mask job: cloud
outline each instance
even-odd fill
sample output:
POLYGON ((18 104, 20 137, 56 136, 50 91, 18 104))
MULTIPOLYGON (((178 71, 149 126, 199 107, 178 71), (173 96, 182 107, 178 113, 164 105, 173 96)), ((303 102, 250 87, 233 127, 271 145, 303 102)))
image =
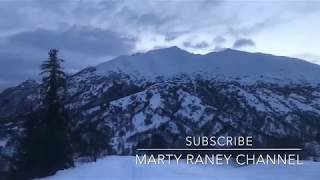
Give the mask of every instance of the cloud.
POLYGON ((54 30, 40 29, 18 33, 5 37, 0 38, 0 88, 7 87, 28 79, 39 79, 39 67, 42 61, 46 59, 48 50, 52 48, 56 48, 60 50, 60 57, 66 60, 64 65, 68 73, 73 73, 85 67, 95 65, 118 55, 131 53, 135 46, 135 39, 133 38, 126 37, 112 31, 95 28, 83 27, 73 27, 66 30, 54 30))
POLYGON ((208 48, 210 46, 208 42, 204 41, 203 41, 196 43, 195 44, 188 41, 183 43, 184 47, 188 48, 201 49, 208 48))
POLYGON ((226 39, 222 36, 219 36, 215 37, 213 41, 214 41, 214 43, 218 45, 222 44, 226 42, 226 39))
POLYGON ((95 28, 81 27, 74 27, 65 31, 59 31, 40 29, 33 31, 20 33, 12 36, 8 37, 8 41, 17 45, 18 46, 29 46, 43 50, 47 50, 51 48, 56 48, 67 51, 76 52, 80 52, 84 54, 95 56, 107 55, 112 56, 118 55, 130 52, 134 47, 136 41, 132 38, 124 37, 114 32, 108 30, 104 30, 95 28))
POLYGON ((254 41, 250 39, 239 39, 235 41, 233 45, 233 48, 237 48, 248 47, 254 47, 255 45, 254 41))
POLYGON ((1 61, 0 70, 0 89, 5 88, 3 87, 13 86, 22 81, 30 78, 35 79, 39 79, 36 77, 38 77, 40 61, 45 59, 43 59, 27 53, 23 53, 23 49, 16 49, 17 50, 4 52, 1 49, 0 56, 1 61))
MULTIPOLYGON (((184 47, 193 52, 207 53, 209 51, 233 46, 237 48, 254 46, 257 41, 260 49, 261 44, 269 43, 263 39, 259 41, 258 36, 274 35, 271 29, 282 26, 280 31, 285 32, 292 30, 286 28, 286 24, 295 21, 308 19, 309 15, 319 12, 320 3, 312 2, 300 2, 284 1, 272 3, 266 1, 260 2, 238 2, 219 0, 179 1, 162 1, 146 0, 142 3, 138 0, 111 1, 101 0, 87 1, 65 0, 27 0, 23 1, 1 2, 0 9, 0 72, 0 84, 16 82, 29 78, 37 77, 38 66, 46 56, 49 48, 55 47, 61 49, 60 54, 66 61, 66 68, 73 72, 90 65, 94 65, 109 58, 119 55, 148 50, 158 47, 166 47, 175 45, 180 47, 184 47), (14 65, 18 66, 17 71, 13 71, 14 65), (249 37, 252 39, 245 39, 241 37, 249 37)), ((309 29, 313 29, 314 23, 308 23, 312 25, 301 28, 301 33, 309 29)), ((312 40, 309 45, 316 44, 316 40, 312 40)), ((290 27, 300 27, 299 24, 290 27)), ((294 51, 300 52, 298 47, 294 51)), ((286 40, 281 45, 285 46, 286 40)))
POLYGON ((214 47, 213 51, 221 51, 226 49, 226 48, 219 45, 215 46, 217 47, 214 47))
POLYGON ((317 55, 310 53, 300 53, 302 54, 297 54, 293 55, 293 56, 303 59, 307 60, 313 63, 320 64, 320 56, 318 55, 317 55))

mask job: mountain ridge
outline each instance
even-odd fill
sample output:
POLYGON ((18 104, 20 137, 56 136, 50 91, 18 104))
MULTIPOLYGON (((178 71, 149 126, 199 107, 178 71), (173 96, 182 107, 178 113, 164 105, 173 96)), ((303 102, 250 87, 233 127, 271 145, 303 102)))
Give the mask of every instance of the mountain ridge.
POLYGON ((222 76, 235 80, 241 78, 248 82, 254 83, 255 81, 262 80, 270 82, 283 83, 289 82, 298 83, 303 83, 307 82, 312 83, 320 83, 320 78, 316 75, 320 73, 320 66, 301 59, 260 53, 253 53, 229 49, 227 49, 217 52, 213 52, 203 55, 193 54, 176 47, 169 47, 171 48, 159 49, 134 55, 121 56, 109 61, 100 64, 96 66, 98 75, 102 75, 109 71, 124 72, 130 74, 138 74, 150 78, 155 78, 159 76, 170 77, 179 74, 194 74, 192 73, 204 74, 215 77, 222 76))

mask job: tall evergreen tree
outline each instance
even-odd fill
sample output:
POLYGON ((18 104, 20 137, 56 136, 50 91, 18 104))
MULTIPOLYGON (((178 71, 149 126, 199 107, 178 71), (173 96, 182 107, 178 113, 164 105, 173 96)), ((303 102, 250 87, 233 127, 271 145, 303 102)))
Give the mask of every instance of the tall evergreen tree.
POLYGON ((69 129, 70 120, 68 114, 62 102, 62 98, 64 98, 66 90, 66 76, 61 65, 64 60, 57 58, 58 50, 52 48, 49 52, 49 58, 41 66, 41 75, 43 75, 43 81, 41 91, 41 95, 42 99, 40 108, 36 111, 29 114, 24 125, 25 135, 22 141, 19 153, 19 157, 13 169, 13 177, 20 180, 46 176, 54 174, 58 170, 73 166, 72 154, 70 144, 70 127, 69 129))

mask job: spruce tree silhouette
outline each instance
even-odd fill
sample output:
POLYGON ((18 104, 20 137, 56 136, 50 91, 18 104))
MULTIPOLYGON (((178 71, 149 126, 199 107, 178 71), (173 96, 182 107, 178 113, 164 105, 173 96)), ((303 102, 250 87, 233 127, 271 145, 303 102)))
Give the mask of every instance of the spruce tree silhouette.
POLYGON ((43 79, 42 87, 40 92, 42 100, 39 109, 33 112, 28 115, 24 124, 24 137, 21 142, 21 146, 19 150, 18 157, 12 171, 12 179, 26 180, 36 178, 48 176, 53 174, 58 170, 67 168, 73 166, 72 152, 70 145, 70 119, 67 111, 64 107, 62 100, 65 96, 66 92, 66 76, 61 65, 64 60, 57 58, 58 50, 56 49, 52 49, 48 52, 49 56, 48 60, 44 61, 41 67, 43 79))

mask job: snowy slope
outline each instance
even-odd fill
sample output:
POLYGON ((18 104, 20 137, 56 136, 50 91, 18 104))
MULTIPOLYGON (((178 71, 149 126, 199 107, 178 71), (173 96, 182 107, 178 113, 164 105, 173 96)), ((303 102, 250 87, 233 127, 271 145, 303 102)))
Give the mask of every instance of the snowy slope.
POLYGON ((178 165, 173 163, 170 165, 135 165, 135 157, 125 156, 109 156, 95 162, 79 165, 77 168, 60 171, 55 175, 51 177, 45 178, 45 180, 126 180, 184 180, 188 179, 205 180, 282 180, 320 180, 320 163, 312 162, 304 162, 304 165, 299 166, 277 165, 262 165, 239 167, 228 166, 198 165, 189 165, 182 163, 178 165))
MULTIPOLYGON (((90 136, 90 128, 94 123, 107 139, 99 143, 109 142, 107 137, 111 136, 111 150, 107 154, 118 155, 133 155, 136 149, 149 147, 178 148, 182 146, 186 135, 239 136, 254 136, 255 146, 264 147, 272 147, 280 145, 284 147, 303 147, 304 158, 320 160, 320 95, 319 66, 302 60, 257 53, 250 53, 232 50, 226 50, 205 55, 197 55, 172 47, 129 56, 122 56, 94 67, 90 67, 68 77, 68 96, 65 100, 66 107, 70 110, 73 123, 72 127, 76 137, 73 141, 79 156, 87 156, 86 147, 84 143, 90 136)), ((30 81, 8 89, 0 93, 0 137, 6 141, 0 144, 0 164, 8 164, 7 160, 1 163, 1 159, 10 159, 16 147, 15 138, 21 135, 21 125, 25 114, 39 105, 39 98, 38 93, 39 84, 30 81)))
POLYGON ((97 66, 97 70, 98 74, 103 75, 110 71, 118 71, 134 75, 140 75, 149 78, 154 78, 159 76, 166 77, 171 77, 180 74, 200 74, 210 78, 215 77, 237 79, 241 78, 246 82, 253 82, 260 80, 270 82, 274 82, 291 83, 289 82, 299 83, 303 82, 316 83, 320 83, 320 66, 298 59, 271 55, 259 53, 251 53, 228 49, 218 52, 214 52, 204 55, 192 54, 176 47, 172 47, 170 48, 162 49, 150 51, 146 53, 127 56, 121 56, 113 60, 104 63, 97 66))

